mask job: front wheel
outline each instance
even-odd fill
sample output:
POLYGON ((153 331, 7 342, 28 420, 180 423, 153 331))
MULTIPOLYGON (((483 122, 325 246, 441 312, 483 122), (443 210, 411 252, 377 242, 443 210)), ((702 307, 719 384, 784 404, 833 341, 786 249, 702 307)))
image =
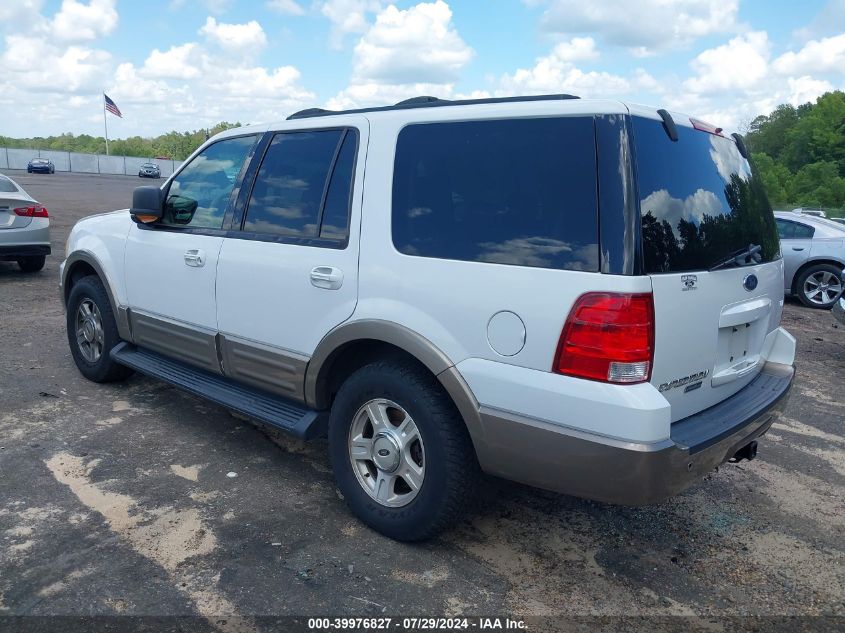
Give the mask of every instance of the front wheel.
POLYGON ((32 273, 42 270, 46 261, 46 256, 41 255, 39 256, 28 256, 17 259, 18 265, 23 272, 32 273))
POLYGON ((332 406, 329 424, 329 449, 332 466, 338 486, 353 513, 366 524, 388 537, 402 541, 421 541, 432 537, 458 520, 472 500, 480 471, 468 432, 456 408, 434 376, 411 362, 399 360, 385 360, 368 365, 358 370, 343 383, 332 406))
POLYGON ((120 381, 132 374, 132 370, 116 363, 110 358, 110 352, 120 341, 115 319, 105 288, 98 277, 91 275, 80 280, 72 287, 67 306, 67 334, 71 352, 78 370, 88 379, 100 383, 120 381))
POLYGON ((812 308, 827 309, 831 308, 843 291, 842 271, 833 265, 827 264, 816 264, 809 267, 801 273, 797 281, 798 297, 805 306, 812 308))

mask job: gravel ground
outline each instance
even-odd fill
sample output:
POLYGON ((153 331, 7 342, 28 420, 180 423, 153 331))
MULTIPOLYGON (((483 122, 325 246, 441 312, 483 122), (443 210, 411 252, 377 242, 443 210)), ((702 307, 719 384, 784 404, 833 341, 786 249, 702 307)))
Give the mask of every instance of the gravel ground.
MULTIPOLYGON (((22 274, 14 264, 0 263, 0 613, 7 616, 112 615, 193 616, 178 628, 258 630, 271 626, 259 616, 312 615, 483 615, 554 616, 533 622, 535 631, 564 628, 577 622, 588 627, 607 622, 618 630, 641 621, 631 616, 655 616, 654 627, 719 630, 750 621, 723 619, 730 616, 830 616, 834 619, 800 618, 789 626, 845 629, 845 449, 843 389, 845 373, 845 330, 828 314, 787 302, 783 323, 798 339, 798 377, 785 415, 760 442, 760 455, 755 462, 724 466, 678 497, 653 507, 632 509, 579 500, 493 479, 486 481, 478 509, 457 529, 426 545, 403 545, 374 534, 351 517, 333 484, 324 442, 298 443, 236 418, 225 410, 138 375, 119 385, 101 386, 86 381, 76 372, 68 350, 56 276, 70 226, 84 215, 127 206, 138 178, 71 174, 39 175, 7 172, 51 210, 53 253, 41 274, 22 274)), ((57 622, 32 618, 21 622, 57 622)))

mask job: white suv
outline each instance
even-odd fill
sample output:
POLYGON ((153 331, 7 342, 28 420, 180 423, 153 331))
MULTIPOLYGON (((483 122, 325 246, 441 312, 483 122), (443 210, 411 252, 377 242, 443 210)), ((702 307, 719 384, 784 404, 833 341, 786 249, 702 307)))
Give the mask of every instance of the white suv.
POLYGON ((305 110, 278 124, 232 129, 204 143, 162 187, 139 187, 131 209, 83 219, 72 230, 61 275, 70 346, 79 371, 94 381, 118 380, 136 369, 303 438, 326 434, 336 482, 355 515, 384 534, 403 540, 423 540, 452 522, 469 503, 481 472, 579 496, 623 504, 650 503, 677 493, 727 459, 752 458, 792 383, 795 341, 780 325, 784 273, 774 216, 741 140, 688 117, 638 106, 557 96, 457 101, 418 98, 389 107, 340 112, 305 110))

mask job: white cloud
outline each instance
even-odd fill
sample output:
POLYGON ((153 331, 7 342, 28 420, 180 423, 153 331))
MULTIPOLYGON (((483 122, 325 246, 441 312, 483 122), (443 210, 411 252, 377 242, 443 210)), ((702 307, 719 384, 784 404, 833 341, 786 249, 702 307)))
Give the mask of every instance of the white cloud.
POLYGON ((576 38, 568 42, 559 43, 548 55, 537 58, 533 67, 517 70, 513 73, 504 75, 500 78, 495 92, 497 96, 502 96, 567 92, 584 97, 599 97, 611 94, 628 94, 634 90, 652 87, 655 83, 654 79, 642 69, 638 69, 632 77, 625 77, 605 72, 585 71, 575 65, 573 61, 594 59, 598 56, 593 40, 589 38, 576 38))
POLYGON ((687 90, 700 94, 709 94, 737 90, 750 90, 757 86, 767 75, 770 46, 766 32, 758 30, 732 39, 726 44, 703 51, 690 64, 698 75, 685 81, 684 86, 687 90))
POLYGON ((463 40, 453 25, 451 8, 441 0, 431 3, 420 3, 406 10, 400 10, 391 5, 378 15, 375 22, 360 39, 354 50, 352 79, 349 87, 328 101, 328 106, 332 108, 394 103, 405 98, 427 94, 442 97, 450 96, 462 68, 471 60, 474 52, 463 40))
POLYGON ((203 35, 211 42, 231 52, 255 53, 267 45, 267 38, 260 24, 254 20, 241 24, 231 24, 219 22, 214 17, 208 17, 205 24, 198 32, 203 35))
POLYGON ((63 0, 59 11, 48 25, 49 34, 54 38, 66 42, 77 42, 93 40, 111 33, 116 27, 118 23, 118 13, 115 7, 116 0, 91 0, 87 3, 71 0, 63 0))
POLYGON ((34 27, 39 25, 45 21, 40 12, 44 0, 10 0, 0 3, 0 27, 4 30, 20 30, 18 26, 22 24, 30 25, 34 27))
POLYGON ((360 34, 366 32, 370 26, 367 15, 380 12, 384 5, 383 0, 324 0, 319 3, 320 12, 332 23, 330 39, 331 46, 337 49, 342 48, 346 36, 352 34, 360 34))
POLYGON ((142 72, 145 76, 153 78, 189 79, 199 76, 200 71, 196 64, 190 60, 194 56, 197 50, 197 43, 187 43, 179 46, 174 46, 164 52, 154 49, 145 61, 143 67, 142 72))
POLYGON ((75 45, 60 50, 48 41, 42 41, 26 35, 11 35, 6 37, 6 49, 0 58, 0 64, 5 70, 5 79, 16 85, 34 92, 62 94, 83 92, 95 90, 102 86, 109 73, 111 56, 108 52, 75 45), (50 63, 44 64, 44 58, 50 59, 50 63))
POLYGON ((439 0, 433 3, 421 3, 407 10, 400 10, 392 5, 378 15, 375 23, 356 45, 354 53, 355 78, 391 84, 404 83, 411 81, 423 83, 447 83, 457 79, 460 70, 473 57, 473 51, 462 39, 451 22, 452 12, 445 2, 439 0))
POLYGON ((294 0, 268 0, 266 7, 271 10, 285 15, 300 16, 305 14, 305 10, 294 0))
POLYGON ((674 197, 664 188, 651 193, 640 202, 644 213, 650 212, 659 221, 667 221, 672 227, 676 227, 681 219, 699 224, 706 215, 716 215, 722 212, 723 205, 712 191, 700 189, 683 199, 674 197))
POLYGON ((809 41, 797 52, 790 51, 777 58, 772 65, 775 71, 782 74, 791 75, 815 74, 827 72, 841 74, 845 73, 845 33, 832 37, 809 41))
POLYGON ((738 0, 643 0, 633 3, 628 0, 604 0, 600 2, 585 2, 581 0, 525 0, 530 4, 548 5, 541 20, 541 26, 544 30, 555 33, 586 33, 597 34, 610 43, 633 48, 641 55, 651 51, 686 45, 698 38, 709 35, 729 32, 736 27, 738 0))
POLYGON ((813 101, 822 94, 835 90, 835 88, 829 81, 816 79, 808 75, 799 77, 795 78, 791 77, 787 79, 787 92, 786 101, 795 106, 813 101))

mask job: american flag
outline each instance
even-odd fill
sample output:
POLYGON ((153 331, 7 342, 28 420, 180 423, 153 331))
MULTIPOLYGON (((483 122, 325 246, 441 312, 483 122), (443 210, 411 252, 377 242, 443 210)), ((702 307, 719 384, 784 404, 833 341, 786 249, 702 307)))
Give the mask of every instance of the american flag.
POLYGON ((122 118, 122 115, 119 109, 116 105, 113 100, 111 100, 108 96, 104 94, 105 105, 105 109, 118 117, 122 118))

